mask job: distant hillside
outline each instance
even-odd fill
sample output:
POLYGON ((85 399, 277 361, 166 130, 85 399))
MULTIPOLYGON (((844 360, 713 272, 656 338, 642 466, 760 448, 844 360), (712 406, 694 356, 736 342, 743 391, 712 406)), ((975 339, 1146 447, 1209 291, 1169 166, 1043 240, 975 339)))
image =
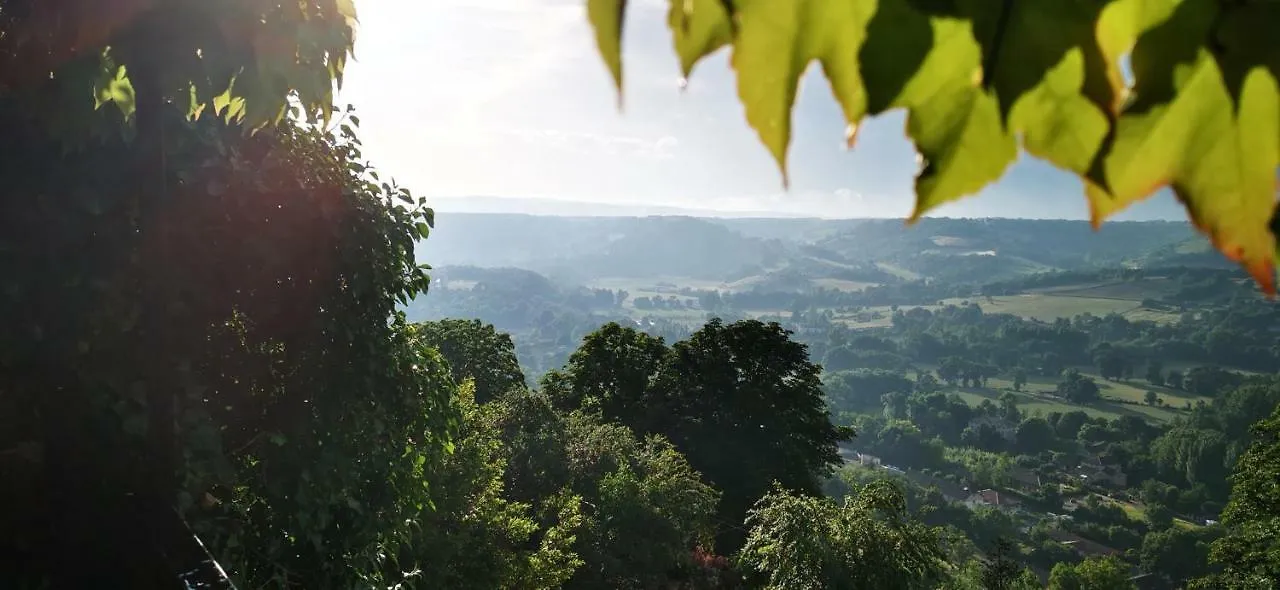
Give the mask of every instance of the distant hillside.
POLYGON ((719 281, 728 280, 745 272, 753 274, 784 264, 794 247, 779 241, 748 237, 706 219, 672 216, 634 217, 565 217, 504 214, 439 213, 435 232, 419 249, 419 258, 433 265, 525 268, 578 283, 604 277, 650 277, 666 275, 719 281))
POLYGON ((433 265, 522 268, 578 284, 614 278, 647 278, 676 277, 743 288, 764 282, 786 291, 847 282, 873 284, 919 279, 976 284, 1006 280, 1037 273, 1118 267, 1181 266, 1228 266, 1186 222, 1113 222, 1096 231, 1085 221, 1053 220, 927 218, 908 228, 902 220, 735 219, 664 216, 567 217, 544 215, 440 212, 435 232, 419 249, 420 258, 433 265))
POLYGON ((754 211, 732 211, 646 204, 620 203, 604 203, 545 198, 525 198, 486 196, 436 198, 431 204, 438 213, 506 214, 581 217, 643 217, 659 215, 711 218, 784 218, 789 217, 786 213, 754 211))

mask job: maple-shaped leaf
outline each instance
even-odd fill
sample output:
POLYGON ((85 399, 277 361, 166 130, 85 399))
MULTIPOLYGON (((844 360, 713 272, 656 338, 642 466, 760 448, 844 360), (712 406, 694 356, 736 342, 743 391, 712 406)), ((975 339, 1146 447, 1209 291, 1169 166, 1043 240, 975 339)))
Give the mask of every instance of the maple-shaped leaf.
POLYGON ((748 122, 756 131, 783 171, 785 183, 791 127, 791 110, 796 97, 799 80, 811 63, 816 61, 820 64, 843 111, 849 128, 854 129, 865 112, 866 101, 860 77, 857 59, 872 3, 841 0, 740 0, 735 4, 736 32, 731 62, 737 74, 737 84, 748 122))
POLYGON ((1086 173, 1098 152, 1118 110, 1124 84, 1119 67, 1119 51, 1126 47, 1123 27, 1116 27, 1115 21, 1124 19, 1112 0, 1056 0, 1052 2, 994 2, 990 0, 968 0, 962 3, 963 14, 972 20, 975 39, 982 48, 982 78, 984 87, 993 92, 1003 118, 1014 133, 1021 134, 1025 150, 1066 170, 1081 174, 1086 173), (1103 9, 1109 9, 1114 16, 1103 19, 1103 9))
POLYGON ((1224 13, 1216 0, 1144 3, 1136 21, 1140 34, 1133 51, 1132 65, 1136 81, 1132 100, 1121 113, 1104 157, 1098 163, 1107 186, 1086 185, 1094 224, 1168 184, 1187 209, 1194 224, 1209 236, 1216 247, 1233 260, 1239 261, 1268 293, 1274 293, 1275 236, 1267 226, 1276 204, 1276 170, 1280 163, 1280 92, 1277 87, 1275 63, 1267 64, 1266 53, 1245 50, 1248 45, 1266 44, 1265 38, 1280 29, 1280 12, 1269 6, 1250 5, 1224 13))
POLYGON ((1017 155, 1016 140, 1003 124, 995 96, 981 87, 982 52, 968 20, 945 15, 933 16, 916 8, 912 0, 882 0, 867 27, 867 37, 859 56, 869 111, 874 114, 898 107, 907 108, 907 134, 914 143, 923 163, 916 180, 916 205, 909 220, 914 221, 941 204, 972 194, 1000 177, 1017 155))
POLYGON ((671 29, 676 53, 680 61, 682 75, 686 78, 690 76, 696 64, 703 58, 731 42, 733 38, 733 27, 728 11, 727 0, 671 0, 668 15, 668 22, 671 29))
POLYGON ((614 82, 620 106, 622 99, 623 75, 621 54, 622 34, 627 0, 587 0, 587 16, 594 29, 598 49, 609 71, 614 82))

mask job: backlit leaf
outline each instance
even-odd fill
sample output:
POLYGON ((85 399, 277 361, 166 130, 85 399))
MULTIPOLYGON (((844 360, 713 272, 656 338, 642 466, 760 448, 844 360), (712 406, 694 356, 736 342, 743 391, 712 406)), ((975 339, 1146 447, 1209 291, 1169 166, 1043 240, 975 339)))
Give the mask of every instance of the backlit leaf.
POLYGON ((974 39, 969 21, 948 17, 929 17, 911 6, 911 0, 883 0, 868 26, 868 35, 860 56, 869 109, 873 114, 901 106, 908 109, 907 131, 922 159, 922 168, 916 179, 916 206, 910 218, 912 222, 939 205, 973 193, 999 178, 1018 153, 1014 136, 1003 126, 995 96, 981 87, 981 48, 974 39))
POLYGON ((1266 291, 1273 292, 1275 237, 1267 227, 1276 200, 1276 170, 1280 163, 1280 99, 1275 76, 1252 54, 1223 47, 1216 57, 1204 43, 1214 34, 1213 25, 1221 19, 1224 37, 1255 38, 1280 25, 1275 10, 1221 15, 1214 0, 1185 0, 1181 2, 1149 2, 1141 16, 1146 27, 1134 49, 1132 62, 1136 80, 1133 99, 1118 119, 1113 145, 1101 162, 1110 191, 1090 184, 1088 191, 1094 225, 1114 213, 1170 184, 1196 224, 1225 255, 1242 263, 1266 291))
POLYGON ((594 28, 597 46, 612 76, 618 96, 618 101, 621 106, 623 81, 621 53, 623 18, 626 6, 626 0, 587 0, 587 15, 594 28))
POLYGON ((811 62, 819 61, 844 112, 847 124, 852 130, 865 113, 866 101, 857 64, 857 55, 864 36, 870 4, 840 0, 798 0, 783 2, 772 0, 742 0, 737 3, 737 35, 731 61, 737 73, 738 92, 745 108, 748 122, 757 132, 786 176, 786 161, 791 129, 791 109, 795 101, 799 80, 811 62))
POLYGON ((1110 127, 1110 121, 1119 109, 1118 97, 1124 92, 1116 55, 1105 54, 1097 36, 1112 33, 1117 27, 1110 22, 1123 16, 1118 13, 1105 23, 1099 23, 1103 8, 1111 4, 1110 0, 1060 0, 1052 2, 994 2, 990 0, 968 0, 964 11, 972 18, 974 34, 983 51, 982 73, 984 86, 994 93, 1001 115, 1013 132, 1022 134, 1027 151, 1069 171, 1083 174, 1088 170, 1110 127))
POLYGON ((732 25, 723 0, 670 0, 668 22, 672 31, 675 49, 680 62, 682 75, 687 78, 692 72, 698 61, 732 41, 732 25))

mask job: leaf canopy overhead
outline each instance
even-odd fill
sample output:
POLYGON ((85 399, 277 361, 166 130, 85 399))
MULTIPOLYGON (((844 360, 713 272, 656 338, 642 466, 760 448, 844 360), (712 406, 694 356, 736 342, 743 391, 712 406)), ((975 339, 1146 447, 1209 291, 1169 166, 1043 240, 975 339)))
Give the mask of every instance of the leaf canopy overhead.
POLYGON ((0 5, 0 93, 24 97, 38 116, 43 109, 52 119, 68 119, 50 129, 75 142, 94 127, 93 113, 106 103, 114 104, 127 120, 133 116, 138 72, 149 72, 153 88, 194 117, 208 109, 230 121, 242 122, 252 130, 280 121, 293 103, 305 114, 318 113, 327 117, 354 43, 356 16, 353 0, 299 0, 288 2, 257 0, 1 0, 0 5))
MULTIPOLYGON (((792 110, 800 77, 812 62, 819 63, 845 116, 850 147, 862 118, 900 108, 907 110, 907 133, 921 157, 912 222, 939 205, 974 193, 1001 177, 1021 149, 1081 178, 1095 228, 1111 215, 1165 187, 1171 187, 1194 223, 1227 256, 1243 265, 1267 294, 1274 294, 1277 244, 1277 169, 1280 165, 1280 54, 1280 4, 1258 0, 1053 0, 671 0, 668 20, 683 73, 687 76, 702 58, 728 45, 747 121, 780 166, 785 185, 792 110), (1131 57, 1132 82, 1126 83, 1120 62, 1131 57)), ((603 57, 621 88, 625 0, 590 0, 588 13, 603 57)))

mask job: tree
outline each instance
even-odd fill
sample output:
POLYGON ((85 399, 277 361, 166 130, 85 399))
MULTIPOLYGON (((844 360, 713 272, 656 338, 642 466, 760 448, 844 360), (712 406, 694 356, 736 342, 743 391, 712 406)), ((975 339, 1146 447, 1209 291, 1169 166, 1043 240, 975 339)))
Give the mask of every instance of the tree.
POLYGON ((1193 529, 1176 526, 1167 526, 1155 529, 1144 537, 1138 553, 1139 563, 1145 571, 1157 574, 1176 586, 1181 587, 1194 578, 1205 575, 1210 572, 1208 560, 1210 544, 1220 533, 1216 528, 1207 527, 1198 529, 1193 529))
POLYGON ((829 588, 833 590, 908 589, 930 587, 943 579, 945 554, 940 543, 940 531, 926 526, 910 518, 902 492, 889 482, 882 480, 870 484, 846 497, 842 506, 830 499, 797 494, 778 488, 765 495, 752 510, 747 520, 750 531, 739 558, 744 569, 756 578, 753 586, 773 590, 796 588, 829 588))
POLYGON ((547 386, 554 381, 553 375, 544 380, 543 387, 560 409, 569 410, 585 406, 598 407, 606 418, 616 420, 626 417, 626 423, 642 433, 659 431, 656 425, 666 419, 653 384, 670 352, 663 340, 634 329, 611 322, 586 336, 580 346, 570 357, 564 369, 566 380, 563 387, 547 386))
POLYGON ((1186 371, 1182 384, 1184 389, 1190 393, 1202 396, 1215 397, 1240 385, 1243 380, 1239 374, 1214 366, 1199 366, 1186 371))
POLYGON ((1089 420, 1089 415, 1080 410, 1073 410, 1062 414, 1055 427, 1055 431, 1058 437, 1067 440, 1073 440, 1077 439, 1081 429, 1089 420))
POLYGON ((853 371, 844 371, 828 374, 824 380, 824 390, 828 403, 834 411, 868 412, 883 407, 883 395, 896 392, 907 394, 913 390, 914 383, 899 373, 890 371, 860 369, 853 371))
POLYGON ((40 343, 24 352, 4 343, 6 395, 50 418, 25 434, 44 441, 46 529, 59 531, 33 560, 57 576, 53 586, 153 587, 157 560, 146 548, 175 541, 146 535, 171 530, 177 507, 247 585, 290 584, 316 588, 377 584, 383 554, 399 551, 426 497, 420 470, 435 467, 449 441, 451 415, 440 361, 418 349, 394 308, 427 287, 426 274, 414 263, 413 246, 433 225, 432 211, 390 182, 374 182, 348 124, 341 135, 290 125, 245 137, 292 113, 300 119, 330 120, 334 78, 340 78, 353 41, 355 17, 351 2, 305 1, 274 11, 253 0, 208 4, 157 0, 116 2, 106 11, 98 3, 2 1, 0 5, 0 128, 13 150, 0 167, 5 183, 3 253, 14 298, 5 299, 4 318, 25 317, 14 337, 40 343))
MULTIPOLYGON (((377 580, 385 552, 398 550, 427 498, 421 472, 442 460, 457 416, 446 403, 451 390, 440 358, 416 341, 395 307, 426 288, 429 278, 414 260, 414 244, 429 233, 434 213, 406 190, 372 180, 353 131, 281 127, 245 137, 244 129, 211 117, 190 121, 163 104, 150 122, 165 133, 168 182, 164 193, 136 189, 150 146, 115 134, 72 151, 30 121, 7 90, 0 91, 0 127, 18 151, 0 166, 5 181, 3 257, 16 296, 5 300, 3 312, 15 329, 0 347, 6 374, 5 401, 32 413, 19 438, 43 443, 43 474, 33 491, 49 509, 23 521, 59 533, 26 558, 47 566, 56 586, 151 587, 153 580, 87 579, 76 576, 122 576, 156 569, 148 530, 172 530, 176 508, 218 556, 249 586, 282 581, 316 588, 347 587, 358 579, 377 580), (65 195, 63 208, 22 194, 65 195)), ((28 510, 37 503, 18 500, 12 506, 28 510)))
POLYGON ((1016 423, 1021 420, 1022 414, 1018 407, 1018 396, 1005 391, 999 398, 1001 412, 1001 416, 1007 421, 1011 423, 1016 423))
POLYGON ((1078 440, 1085 443, 1091 444, 1101 442, 1108 440, 1110 436, 1106 428, 1093 423, 1086 423, 1080 429, 1078 433, 1078 440))
POLYGON ((1180 390, 1184 388, 1184 377, 1182 372, 1176 369, 1170 369, 1167 375, 1165 382, 1166 386, 1170 387, 1171 389, 1180 390))
POLYGON ((1105 379, 1115 381, 1122 379, 1125 375, 1130 363, 1126 355, 1120 350, 1114 347, 1108 346, 1098 352, 1095 361, 1099 367, 1099 374, 1105 379))
POLYGON ((1047 590, 1136 590, 1137 586, 1130 579, 1127 566, 1114 556, 1088 558, 1077 564, 1060 563, 1054 566, 1050 574, 1047 590))
POLYGON ((568 416, 570 443, 568 459, 573 470, 572 487, 591 507, 574 548, 586 563, 564 587, 569 588, 632 588, 662 587, 694 570, 694 550, 712 547, 715 528, 713 522, 718 493, 701 479, 681 454, 667 440, 656 436, 640 441, 623 425, 598 423, 596 419, 582 415, 568 416))
POLYGON ((1172 510, 1163 504, 1157 503, 1150 503, 1145 506, 1144 513, 1147 521, 1151 526, 1153 530, 1161 530, 1166 529, 1173 525, 1174 519, 1174 514, 1172 510))
POLYGON ((1024 581, 1026 569, 1015 559, 1016 553, 1016 546, 1006 538, 1000 538, 996 542, 988 560, 983 563, 980 575, 981 587, 985 590, 1011 590, 1027 587, 1024 581))
MULTIPOLYGON (((675 343, 662 370, 662 407, 677 409, 667 417, 666 435, 689 457, 690 463, 723 493, 719 512, 723 522, 742 522, 750 506, 777 482, 787 489, 815 494, 821 491, 820 483, 840 461, 836 444, 853 436, 850 429, 832 425, 821 393, 818 367, 808 361, 805 345, 794 342, 778 324, 748 320, 726 325, 714 319, 685 341, 675 343)), ((732 530, 721 530, 717 545, 722 551, 736 548, 741 537, 732 530)))
POLYGON ((1027 382, 1027 376, 1026 371, 1020 367, 1015 370, 1013 377, 1013 387, 1015 391, 1021 391, 1027 382))
POLYGON ((1100 392, 1099 388, 1092 378, 1081 375, 1076 369, 1069 369, 1064 375, 1063 379, 1057 386, 1058 394, 1074 403, 1086 404, 1098 401, 1100 392))
MULTIPOLYGON (((514 391, 492 402, 489 417, 503 441, 507 463, 506 484, 513 500, 538 506, 551 498, 581 497, 581 527, 570 541, 573 552, 583 563, 563 587, 570 588, 660 587, 695 570, 695 549, 711 549, 717 494, 668 441, 659 436, 639 438, 623 425, 602 422, 597 416, 576 411, 561 415, 544 394, 514 391)), ((551 530, 565 518, 552 512, 540 521, 551 530)))
POLYGON ((1230 443, 1222 431, 1211 428, 1198 428, 1191 424, 1177 424, 1152 442, 1150 450, 1152 459, 1163 469, 1172 475, 1180 477, 1188 484, 1194 485, 1200 483, 1213 486, 1225 492, 1225 481, 1229 474, 1229 458, 1226 451, 1230 443))
MULTIPOLYGON (((844 113, 851 146, 861 119, 901 107, 908 111, 908 133, 922 157, 912 221, 937 206, 975 192, 1000 177, 1022 149, 1082 177, 1095 224, 1166 185, 1186 203, 1195 226, 1209 234, 1220 251, 1243 265, 1266 292, 1274 293, 1275 231, 1268 225, 1275 212, 1274 183, 1280 152, 1273 111, 1241 112, 1235 108, 1246 97, 1269 104, 1278 95, 1272 78, 1250 85, 1226 72, 1247 72, 1269 62, 1268 32, 1280 28, 1280 13, 1267 3, 1224 3, 1190 0, 1153 8, 1110 10, 1112 3, 1048 4, 1011 12, 1003 4, 892 2, 867 11, 847 10, 846 4, 817 5, 798 13, 789 5, 691 2, 672 8, 669 20, 684 77, 703 58, 722 47, 730 47, 746 118, 786 176, 791 112, 800 75, 811 61, 819 62, 844 113), (1128 100, 1119 60, 1132 49, 1146 66, 1132 70, 1136 100, 1128 100), (1194 105, 1205 115, 1177 119, 1176 135, 1159 135, 1184 105, 1194 105), (1069 72, 1058 68, 1061 54, 1078 53, 1085 65, 1069 72), (1214 161, 1242 161, 1241 168, 1224 180, 1214 161), (1042 49, 1043 59, 1006 61, 999 56, 1026 53, 1042 49), (1064 143, 1057 129, 1077 128, 1077 139, 1064 143), (1206 76, 1182 78, 1173 73, 1184 67, 1206 76), (1195 138, 1223 138, 1209 149, 1195 138), (1242 39, 1228 49, 1218 43, 1221 38, 1242 39), (1255 141, 1270 147, 1265 150, 1243 149, 1255 141)), ((589 0, 588 15, 595 28, 598 47, 620 93, 623 86, 621 40, 626 3, 619 0, 589 0)))
POLYGON ((1151 359, 1147 365, 1145 379, 1151 384, 1157 386, 1163 386, 1165 382, 1163 364, 1157 359, 1151 359))
POLYGON ((945 357, 942 361, 937 370, 938 377, 944 381, 949 385, 954 387, 961 376, 963 372, 963 361, 955 357, 945 357))
POLYGON ((940 390, 940 384, 937 378, 930 372, 924 371, 917 373, 915 384, 915 390, 924 393, 932 393, 940 390))
POLYGON ((1231 478, 1231 496, 1220 518, 1227 531, 1226 535, 1213 543, 1210 556, 1213 562, 1222 566, 1224 570, 1221 574, 1209 579, 1206 587, 1229 588, 1245 588, 1266 587, 1280 579, 1280 556, 1274 549, 1280 546, 1280 517, 1275 508, 1280 505, 1280 491, 1274 483, 1280 479, 1280 407, 1253 428, 1253 442, 1237 463, 1231 478))
POLYGON ((512 389, 525 387, 525 381, 510 335, 496 331, 493 325, 483 323, 479 320, 446 319, 433 322, 425 322, 416 326, 418 336, 428 345, 437 349, 448 363, 452 377, 457 383, 469 379, 474 382, 476 402, 484 403, 512 389))
POLYGON ((790 340, 790 333, 777 324, 746 320, 727 325, 714 319, 689 338, 667 349, 661 343, 626 334, 628 329, 604 328, 609 336, 589 336, 555 383, 543 382, 554 399, 586 400, 589 392, 599 392, 618 401, 600 405, 603 418, 624 423, 640 435, 663 434, 688 457, 690 463, 723 493, 718 514, 726 525, 718 536, 718 548, 732 550, 742 541, 730 523, 741 523, 751 505, 777 481, 787 489, 818 494, 821 481, 840 461, 836 444, 852 436, 852 430, 831 425, 819 378, 819 367, 809 362, 805 346, 790 340), (606 372, 590 367, 608 367, 606 372))
POLYGON ((388 565, 415 564, 417 571, 411 574, 395 569, 387 575, 392 581, 401 576, 403 584, 441 589, 487 587, 561 588, 584 563, 572 546, 583 524, 579 497, 563 493, 539 499, 534 514, 529 505, 510 501, 504 494, 504 474, 507 461, 492 416, 496 410, 475 403, 473 382, 465 381, 453 401, 463 416, 454 451, 432 476, 431 498, 435 508, 424 511, 412 545, 388 565), (535 517, 536 513, 553 514, 545 531, 535 517))
POLYGON ((1025 568, 1015 572, 1012 578, 1005 578, 987 579, 991 571, 991 562, 985 562, 975 558, 971 558, 953 575, 940 586, 938 590, 987 590, 994 587, 1004 590, 1041 590, 1042 586, 1039 579, 1032 570, 1025 568), (1003 581, 1004 585, 998 585, 1003 581))
POLYGON ((1036 416, 1024 420, 1018 426, 1015 434, 1016 450, 1022 454, 1036 454, 1048 450, 1054 446, 1055 438, 1053 430, 1044 418, 1036 416))
POLYGON ((1156 405, 1160 398, 1156 392, 1152 390, 1147 390, 1144 396, 1144 401, 1147 405, 1152 406, 1156 405))

